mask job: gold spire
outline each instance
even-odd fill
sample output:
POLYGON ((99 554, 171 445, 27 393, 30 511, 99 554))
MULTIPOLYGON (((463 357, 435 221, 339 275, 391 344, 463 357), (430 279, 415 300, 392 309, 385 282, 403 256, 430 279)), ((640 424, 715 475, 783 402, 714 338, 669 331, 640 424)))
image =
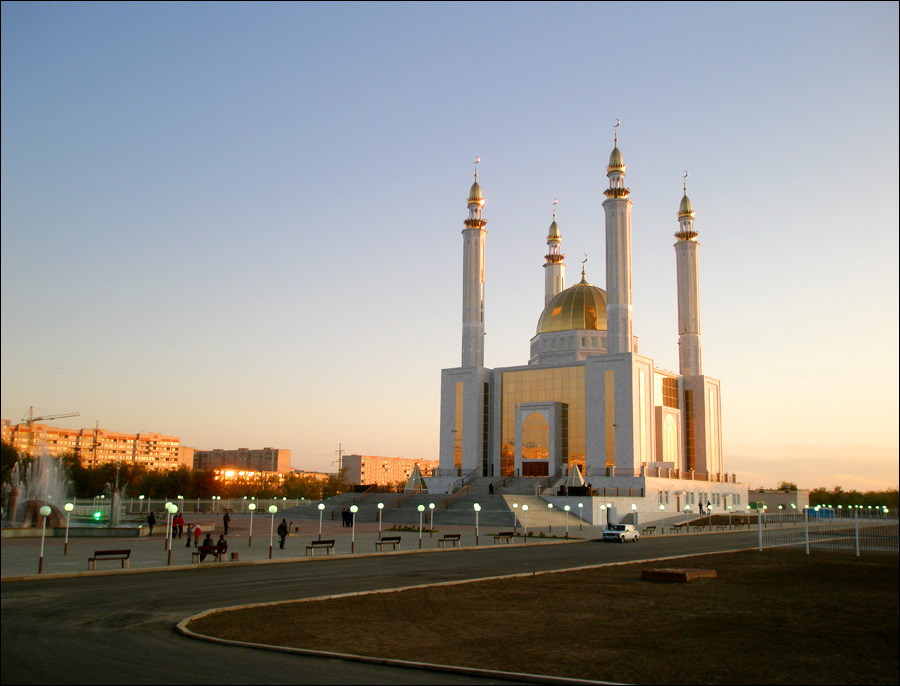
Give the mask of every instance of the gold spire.
POLYGON ((693 227, 693 222, 695 215, 691 202, 686 193, 686 179, 689 173, 685 169, 683 176, 684 180, 683 185, 683 196, 680 203, 678 213, 679 225, 679 229, 675 236, 680 241, 690 241, 696 239, 698 233, 693 227))
POLYGON ((484 205, 484 200, 480 186, 478 183, 478 171, 477 166, 480 161, 480 157, 476 156, 475 161, 475 166, 474 181, 470 189, 467 204, 473 204, 484 205))
POLYGON ((617 128, 621 123, 618 118, 614 130, 614 148, 610 155, 608 167, 608 172, 619 171, 624 172, 626 167, 621 153, 617 145, 618 141, 617 136, 617 128))

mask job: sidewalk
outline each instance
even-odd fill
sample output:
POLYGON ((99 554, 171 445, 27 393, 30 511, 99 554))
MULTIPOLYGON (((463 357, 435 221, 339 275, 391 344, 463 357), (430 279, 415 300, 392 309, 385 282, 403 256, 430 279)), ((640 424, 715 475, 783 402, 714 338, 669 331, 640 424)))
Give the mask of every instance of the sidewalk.
MULTIPOLYGON (((187 548, 187 533, 171 542, 171 565, 164 535, 166 526, 156 526, 153 536, 89 538, 70 537, 66 556, 64 538, 45 538, 42 576, 62 574, 97 574, 123 572, 120 560, 98 561, 96 571, 89 570, 87 560, 98 550, 130 549, 129 569, 145 571, 198 566, 192 559, 193 544, 187 548)), ((249 515, 233 515, 229 530, 227 561, 217 563, 212 555, 200 564, 204 566, 269 563, 271 518, 265 514, 254 516, 251 542, 249 515)), ((321 539, 335 540, 334 555, 393 554, 392 546, 386 546, 384 552, 377 551, 378 523, 358 523, 354 529, 342 526, 340 521, 323 521, 321 539)), ((4 580, 37 575, 40 563, 41 537, 33 538, 3 538, 0 560, 0 577, 4 580)), ((271 562, 314 558, 307 556, 306 546, 319 538, 319 521, 294 520, 282 551, 277 534, 272 537, 271 562)), ((438 542, 444 534, 460 534, 460 547, 476 546, 475 526, 435 525, 436 532, 428 534, 426 521, 422 530, 421 551, 443 551, 438 542)), ((565 530, 556 526, 551 533, 546 528, 529 528, 528 544, 564 543, 565 530)), ((383 529, 383 536, 401 536, 400 552, 419 551, 419 531, 390 531, 387 523, 383 529)), ((580 532, 577 525, 569 528, 570 540, 600 538, 601 527, 584 526, 580 532)), ((215 527, 212 537, 215 542, 223 531, 221 518, 209 515, 192 518, 191 523, 215 527)), ((482 527, 478 531, 478 547, 495 545, 493 535, 511 527, 482 527)), ((524 545, 524 539, 520 536, 513 539, 512 545, 524 545)), ((314 556, 321 559, 327 552, 316 549, 314 556)), ((276 514, 275 529, 282 519, 276 514)))

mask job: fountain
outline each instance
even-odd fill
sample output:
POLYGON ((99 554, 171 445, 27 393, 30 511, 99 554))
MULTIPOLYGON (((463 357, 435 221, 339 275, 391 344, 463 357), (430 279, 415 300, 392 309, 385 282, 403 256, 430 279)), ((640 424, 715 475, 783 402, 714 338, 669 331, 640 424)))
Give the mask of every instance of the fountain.
POLYGON ((46 504, 52 509, 47 522, 52 526, 61 526, 65 519, 63 509, 69 490, 69 481, 64 469, 59 460, 44 453, 34 460, 18 460, 12 468, 9 485, 4 484, 4 490, 8 492, 9 501, 5 512, 7 520, 6 525, 12 527, 31 527, 38 526, 39 509, 46 504))

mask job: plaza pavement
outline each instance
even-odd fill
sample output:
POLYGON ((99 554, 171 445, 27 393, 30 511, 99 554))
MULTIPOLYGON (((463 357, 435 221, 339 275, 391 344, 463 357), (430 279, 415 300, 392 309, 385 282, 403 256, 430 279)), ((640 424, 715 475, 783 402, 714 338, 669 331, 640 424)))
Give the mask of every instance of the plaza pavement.
MULTIPOLYGON (((172 541, 170 562, 165 536, 165 526, 155 528, 152 536, 130 537, 69 537, 66 555, 64 537, 45 537, 41 576, 142 572, 227 565, 263 564, 310 559, 305 546, 319 538, 319 521, 294 520, 284 550, 280 549, 278 534, 272 536, 272 549, 270 557, 271 516, 254 515, 251 541, 250 515, 232 514, 228 537, 227 561, 217 563, 211 555, 199 564, 192 561, 193 544, 187 548, 187 534, 172 541), (123 570, 118 560, 98 561, 96 571, 88 569, 88 560, 96 550, 130 549, 129 569, 123 570)), ((397 554, 387 545, 382 553, 374 545, 379 536, 377 522, 358 523, 354 528, 343 527, 340 521, 322 521, 321 539, 335 539, 334 556, 397 554)), ((3 538, 0 560, 0 579, 8 580, 38 576, 41 553, 40 536, 29 538, 3 538)), ((475 526, 435 525, 435 533, 429 534, 425 521, 420 544, 419 531, 392 531, 383 527, 383 536, 401 536, 400 553, 440 551, 439 540, 445 534, 460 534, 460 547, 473 547, 477 544, 475 526)), ((555 525, 551 531, 546 526, 528 529, 528 545, 565 543, 565 530, 555 525)), ((224 530, 221 516, 199 515, 189 519, 189 523, 213 528, 212 537, 215 542, 224 530)), ((570 540, 599 539, 602 527, 573 524, 568 531, 570 540)), ((493 535, 500 531, 510 531, 511 527, 480 527, 478 531, 478 547, 495 546, 493 535)), ((498 545, 524 545, 523 538, 517 537, 512 542, 498 545)), ((325 556, 325 550, 315 550, 315 557, 325 556)), ((275 529, 282 518, 276 515, 275 529)))

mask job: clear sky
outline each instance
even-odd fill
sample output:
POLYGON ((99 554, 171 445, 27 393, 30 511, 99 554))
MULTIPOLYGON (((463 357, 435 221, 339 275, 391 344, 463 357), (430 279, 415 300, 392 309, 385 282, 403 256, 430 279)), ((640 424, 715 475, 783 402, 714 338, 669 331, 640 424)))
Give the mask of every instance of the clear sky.
POLYGON ((633 206, 634 330, 642 353, 677 371, 674 235, 684 169, 699 231, 704 373, 722 379, 726 468, 755 488, 794 480, 802 487, 886 488, 898 486, 898 3, 203 3, 2 3, 2 417, 80 412, 56 425, 170 433, 196 448, 290 448, 296 468, 332 471, 337 450, 424 459, 438 458, 440 369, 460 365, 462 227, 476 154, 487 222, 486 366, 524 365, 543 304, 543 261, 555 197, 571 286, 585 254, 588 281, 604 286, 603 188, 616 118, 633 206))

